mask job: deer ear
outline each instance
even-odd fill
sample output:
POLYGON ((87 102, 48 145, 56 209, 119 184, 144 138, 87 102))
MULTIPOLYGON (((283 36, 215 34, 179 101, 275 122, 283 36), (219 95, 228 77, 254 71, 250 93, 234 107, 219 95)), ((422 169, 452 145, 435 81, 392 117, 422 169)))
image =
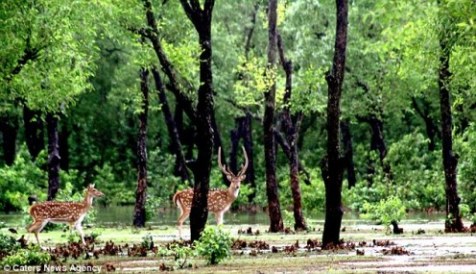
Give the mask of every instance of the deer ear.
POLYGON ((89 184, 89 188, 94 188, 95 186, 95 184, 89 184))
POLYGON ((226 175, 227 180, 231 182, 232 180, 232 176, 228 175, 226 175))
POLYGON ((245 180, 246 179, 246 175, 241 175, 240 177, 240 181, 245 180))

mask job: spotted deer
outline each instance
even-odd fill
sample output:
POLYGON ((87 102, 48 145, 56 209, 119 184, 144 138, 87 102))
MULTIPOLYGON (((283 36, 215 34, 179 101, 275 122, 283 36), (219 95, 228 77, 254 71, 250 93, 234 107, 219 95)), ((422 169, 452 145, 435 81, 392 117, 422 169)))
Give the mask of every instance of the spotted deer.
MULTIPOLYGON (((218 164, 220 168, 225 175, 230 184, 227 189, 210 189, 207 201, 208 207, 208 211, 214 214, 218 225, 223 224, 223 214, 230 209, 231 204, 235 201, 238 196, 241 182, 245 179, 246 175, 245 175, 248 165, 248 158, 244 147, 242 147, 245 159, 245 162, 236 176, 226 165, 222 165, 221 158, 221 146, 218 151, 218 164)), ((178 225, 179 235, 181 238, 182 232, 182 226, 184 222, 190 214, 194 192, 192 187, 188 189, 176 192, 173 197, 173 201, 180 210, 181 213, 178 219, 178 225)))
POLYGON ((38 234, 48 222, 57 223, 64 223, 69 224, 70 229, 74 226, 81 236, 82 243, 85 245, 84 235, 81 224, 91 206, 92 206, 93 198, 105 195, 100 191, 94 188, 94 184, 90 184, 85 191, 85 196, 83 202, 67 202, 49 201, 33 204, 30 209, 29 213, 33 219, 33 223, 26 229, 30 233, 34 233, 39 246, 40 244, 38 234))

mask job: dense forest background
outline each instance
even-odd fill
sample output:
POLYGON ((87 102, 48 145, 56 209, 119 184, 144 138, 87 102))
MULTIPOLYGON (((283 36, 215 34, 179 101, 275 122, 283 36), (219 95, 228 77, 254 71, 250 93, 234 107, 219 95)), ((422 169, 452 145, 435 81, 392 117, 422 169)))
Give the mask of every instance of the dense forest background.
MULTIPOLYGON (((197 130, 201 126, 197 90, 203 88, 203 47, 206 36, 193 22, 207 20, 206 0, 199 16, 185 10, 179 1, 113 1, 53 1, 45 0, 25 1, 5 0, 0 3, 0 150, 0 208, 4 211, 16 211, 28 206, 28 196, 35 194, 42 201, 57 194, 48 187, 55 174, 59 174, 59 194, 64 198, 79 195, 90 182, 107 195, 99 203, 108 204, 135 204, 139 161, 145 159, 138 156, 138 138, 147 142, 147 207, 168 206, 174 191, 192 186, 194 175, 190 167, 198 163, 197 130)), ((443 86, 450 92, 453 146, 457 161, 457 178, 461 212, 468 217, 476 212, 476 32, 476 3, 470 0, 398 1, 349 0, 347 55, 341 103, 340 140, 344 171, 343 205, 348 209, 361 210, 365 203, 375 203, 392 196, 398 197, 409 210, 445 210, 446 202, 442 150, 440 95, 443 86)), ((252 0, 231 1, 217 0, 213 7, 210 47, 214 105, 212 119, 214 148, 210 182, 211 187, 221 187, 226 183, 216 163, 218 147, 223 147, 224 160, 235 172, 242 161, 241 144, 245 147, 250 159, 247 178, 233 207, 255 210, 267 205, 265 174, 264 134, 263 122, 269 97, 263 94, 276 82, 276 107, 271 129, 276 141, 276 172, 281 208, 291 210, 293 204, 289 165, 295 148, 299 156, 299 180, 304 216, 325 210, 325 191, 321 164, 326 153, 327 136, 326 125, 327 89, 325 76, 332 64, 336 24, 335 6, 332 1, 293 0, 279 1, 277 8, 277 48, 276 67, 268 68, 268 1, 252 0)))

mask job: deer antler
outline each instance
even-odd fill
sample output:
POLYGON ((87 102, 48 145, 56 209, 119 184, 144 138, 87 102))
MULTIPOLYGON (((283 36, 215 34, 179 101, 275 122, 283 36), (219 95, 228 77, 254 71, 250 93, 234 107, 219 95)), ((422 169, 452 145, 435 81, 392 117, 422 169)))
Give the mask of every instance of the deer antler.
POLYGON ((226 165, 223 165, 221 159, 221 147, 219 147, 218 152, 218 164, 223 173, 225 173, 227 175, 232 175, 234 174, 230 171, 229 170, 226 165))
POLYGON ((241 176, 242 175, 246 172, 248 165, 248 158, 247 153, 243 145, 242 148, 244 154, 245 162, 237 176, 241 176))

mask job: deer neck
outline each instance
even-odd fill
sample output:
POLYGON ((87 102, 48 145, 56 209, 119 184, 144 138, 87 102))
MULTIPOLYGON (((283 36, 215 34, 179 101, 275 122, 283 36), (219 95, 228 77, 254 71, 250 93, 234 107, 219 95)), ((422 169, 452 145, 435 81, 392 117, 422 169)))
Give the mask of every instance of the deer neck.
POLYGON ((84 199, 83 202, 84 205, 86 209, 88 209, 92 206, 93 200, 93 196, 88 194, 86 194, 84 199))
POLYGON ((233 201, 238 197, 239 193, 239 189, 240 188, 236 189, 232 186, 234 185, 232 184, 231 183, 228 189, 228 193, 230 197, 231 197, 233 201))

